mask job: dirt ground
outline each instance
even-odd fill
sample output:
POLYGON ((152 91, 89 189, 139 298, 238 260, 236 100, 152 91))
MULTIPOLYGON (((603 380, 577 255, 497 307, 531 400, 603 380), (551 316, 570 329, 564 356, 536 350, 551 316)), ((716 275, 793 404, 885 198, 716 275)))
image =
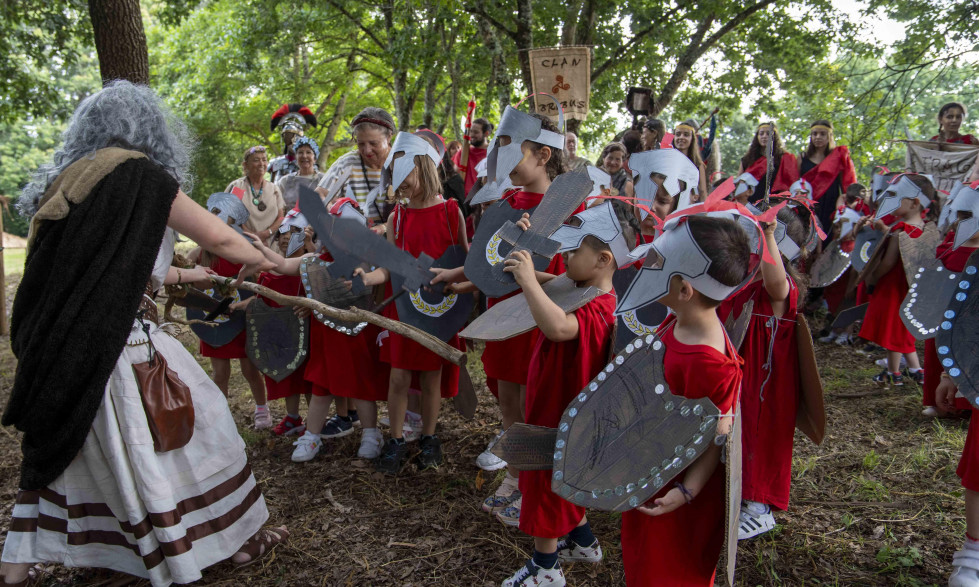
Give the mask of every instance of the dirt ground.
MULTIPOLYGON (((252 403, 243 380, 235 369, 231 407, 248 448, 250 462, 267 501, 273 522, 289 526, 293 538, 260 563, 240 570, 223 563, 208 570, 199 584, 266 586, 343 586, 500 585, 532 552, 532 540, 483 513, 478 506, 503 475, 480 473, 473 462, 499 426, 498 413, 479 373, 473 373, 481 400, 475 419, 464 422, 445 401, 439 426, 447 461, 439 471, 420 474, 409 468, 399 479, 382 478, 356 456, 358 434, 330 443, 314 462, 291 463, 292 440, 251 430, 252 403)), ((826 393, 828 433, 821 447, 796 434, 791 510, 776 514, 779 525, 774 532, 739 545, 737 585, 944 585, 953 553, 964 536, 963 492, 954 473, 964 441, 968 420, 932 420, 921 416, 921 390, 911 384, 898 391, 882 391, 869 381, 875 370, 870 359, 833 345, 816 348, 826 393)), ((565 567, 569 586, 584 587, 624 585, 616 515, 590 511, 589 517, 606 555, 599 566, 580 563, 565 567)), ((13 428, 0 430, 0 527, 6 528, 17 489, 20 438, 13 428)), ((128 585, 127 578, 105 572, 45 567, 43 585, 128 585)), ((16 367, 6 336, 0 342, 0 401, 5 405, 16 367)), ((275 421, 284 414, 282 404, 272 406, 275 421)), ((195 349, 197 339, 185 334, 184 343, 195 349)), ((12 297, 15 280, 8 280, 8 300, 12 297)))

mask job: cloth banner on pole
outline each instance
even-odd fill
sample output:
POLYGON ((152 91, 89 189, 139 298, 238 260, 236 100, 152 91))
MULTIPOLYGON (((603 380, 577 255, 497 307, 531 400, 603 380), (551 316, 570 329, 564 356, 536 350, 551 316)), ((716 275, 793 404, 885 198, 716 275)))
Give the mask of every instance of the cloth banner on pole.
POLYGON ((979 146, 950 143, 941 143, 926 141, 900 141, 907 144, 906 165, 908 170, 933 176, 938 189, 948 192, 957 184, 966 180, 970 171, 976 163, 979 152, 979 146))
MULTIPOLYGON (((590 88, 591 46, 571 46, 535 49, 529 50, 530 69, 534 93, 550 93, 561 103, 566 119, 584 120, 588 112, 590 88)), ((536 100, 538 112, 556 119, 558 114, 556 104, 549 100, 536 100)))

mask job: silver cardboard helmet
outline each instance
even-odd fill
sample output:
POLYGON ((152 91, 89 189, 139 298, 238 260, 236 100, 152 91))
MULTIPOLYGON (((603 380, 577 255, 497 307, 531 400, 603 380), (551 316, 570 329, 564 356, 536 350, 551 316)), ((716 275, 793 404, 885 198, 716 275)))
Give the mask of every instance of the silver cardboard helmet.
POLYGON ((206 204, 207 209, 233 228, 239 233, 243 231, 242 227, 248 220, 250 215, 244 204, 238 197, 233 194, 225 192, 220 192, 210 195, 206 204))
POLYGON ((733 197, 736 197, 741 194, 747 192, 753 192, 759 182, 751 173, 743 173, 734 180, 735 186, 733 197))
POLYGON ((430 131, 421 130, 416 133, 399 132, 393 143, 383 167, 384 181, 385 186, 390 186, 395 192, 415 167, 415 155, 427 155, 436 167, 440 164, 444 151, 444 143, 438 135, 430 131), (403 153, 402 157, 395 159, 395 154, 403 153))
POLYGON ((364 226, 367 224, 366 218, 359 208, 355 199, 349 198, 343 198, 333 203, 328 209, 329 213, 342 218, 353 220, 364 226))
POLYGON ((576 250, 580 247, 585 236, 590 235, 609 245, 618 268, 633 264, 636 260, 630 257, 630 249, 624 236, 620 222, 617 217, 611 201, 606 201, 574 215, 573 219, 580 221, 577 225, 565 224, 559 228, 550 236, 551 240, 558 241, 561 245, 559 253, 576 250))
POLYGON ((853 228, 857 221, 859 221, 862 215, 854 209, 844 206, 841 211, 839 208, 834 214, 833 223, 840 223, 840 236, 841 238, 847 235, 853 228))
POLYGON ((799 179, 792 184, 789 189, 790 192, 793 197, 800 197, 813 198, 812 185, 804 179, 799 179))
MULTIPOLYGON (((671 197, 678 197, 677 211, 690 206, 690 193, 698 184, 700 176, 698 168, 679 150, 673 147, 636 153, 629 157, 629 168, 632 169, 636 202, 648 208, 652 206, 659 186, 651 177, 655 174, 664 176, 663 186, 671 197)), ((649 214, 640 207, 640 222, 649 214)))
POLYGON ((979 190, 963 183, 963 187, 957 190, 955 198, 946 207, 949 211, 950 221, 955 230, 955 235, 953 243, 953 249, 957 249, 979 232, 979 190), (971 216, 963 220, 957 220, 959 212, 970 212, 971 216))
POLYGON ((285 233, 292 232, 285 256, 288 257, 304 246, 305 234, 304 230, 309 224, 304 215, 297 210, 291 210, 284 218, 278 230, 279 233, 285 233))
MULTIPOLYGON (((691 282, 695 289, 711 299, 723 300, 740 289, 744 285, 726 286, 713 278, 707 273, 712 261, 693 237, 687 221, 691 216, 681 216, 668 221, 663 231, 653 242, 633 250, 633 258, 641 251, 647 256, 636 277, 619 300, 614 314, 619 315, 635 310, 661 298, 668 293, 672 276, 679 275, 691 282)), ((749 271, 749 280, 754 272, 749 271)))
POLYGON ((903 200, 908 199, 917 199, 921 204, 923 208, 928 208, 931 202, 918 185, 913 182, 907 175, 903 175, 896 178, 896 181, 888 185, 881 195, 878 201, 878 206, 875 217, 882 218, 894 212, 900 207, 903 200))
POLYGON ((588 205, 588 200, 602 194, 604 190, 611 188, 611 176, 607 173, 597 167, 590 165, 586 165, 586 169, 589 176, 593 182, 593 186, 592 190, 586 198, 586 205, 588 205))
MULTIPOLYGON (((526 140, 548 146, 557 151, 564 151, 565 135, 544 129, 540 120, 511 106, 507 106, 500 120, 486 158, 487 164, 487 183, 476 195, 471 203, 472 205, 500 199, 505 190, 513 187, 509 175, 523 158, 521 147, 526 140), (505 136, 509 138, 509 143, 503 146, 500 139, 505 136)), ((556 101, 559 115, 558 128, 564 129, 564 117, 563 110, 555 98, 547 94, 536 94, 556 101)))

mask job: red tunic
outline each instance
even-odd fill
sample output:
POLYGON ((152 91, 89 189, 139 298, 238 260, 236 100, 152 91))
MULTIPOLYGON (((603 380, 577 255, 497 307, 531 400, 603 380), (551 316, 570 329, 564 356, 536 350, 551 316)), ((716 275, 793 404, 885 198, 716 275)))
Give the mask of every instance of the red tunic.
MULTIPOLYGON (((775 193, 787 191, 794 182, 799 179, 799 166, 796 156, 790 153, 784 152, 780 160, 778 171, 772 179, 772 185, 769 193, 775 193)), ((755 177, 759 182, 763 182, 767 171, 767 157, 763 155, 754 161, 745 171, 755 177)))
POLYGON ((474 147, 470 146, 468 165, 464 167, 460 164, 462 151, 461 149, 452 157, 452 161, 464 176, 465 193, 468 195, 477 178, 478 173, 476 167, 480 161, 486 158, 488 151, 486 147, 474 147))
MULTIPOLYGON (((895 264, 877 283, 873 291, 859 336, 888 350, 903 353, 915 352, 915 339, 901 321, 899 311, 904 298, 909 288, 903 265, 899 259, 895 264)), ((896 239, 898 232, 904 232, 913 238, 919 237, 923 232, 922 228, 899 222, 891 230, 890 234, 896 239)), ((889 246, 887 242, 881 246, 889 246)))
MULTIPOLYGON (((940 382, 940 378, 943 368, 937 354, 935 339, 931 338, 925 341, 924 362, 923 405, 936 407, 935 392, 940 382)), ((936 258, 941 258, 944 266, 952 272, 962 272, 969 258, 976 248, 963 246, 951 251, 954 238, 954 231, 949 231, 945 239, 936 249, 936 258)), ((969 402, 963 398, 956 398, 956 407, 962 410, 971 408, 969 402)))
MULTIPOLYGON (((265 381, 268 400, 282 399, 291 396, 310 392, 310 384, 304 380, 305 365, 303 365, 279 383, 265 375, 265 381)), ((303 296, 301 279, 298 275, 294 276, 273 274, 269 272, 265 272, 260 275, 258 283, 279 293, 291 296, 303 296)), ((263 302, 272 307, 280 307, 279 303, 260 295, 263 302)))
MULTIPOLYGON (((430 207, 419 209, 398 206, 390 217, 391 229, 395 231, 395 245, 416 257, 423 253, 435 259, 440 258, 448 247, 462 243, 458 234, 459 220, 459 210, 457 201, 450 199, 430 207)), ((412 371, 433 371, 441 369, 441 397, 454 397, 458 392, 459 367, 445 360, 416 342, 391 332, 381 347, 380 358, 392 367, 412 371)), ((383 315, 398 320, 396 304, 392 303, 384 308, 383 315)), ((462 350, 466 349, 455 334, 446 344, 462 350)), ((385 285, 385 296, 390 296, 392 291, 390 281, 385 285)))
MULTIPOLYGON (((725 483, 725 466, 719 463, 713 474, 694 501, 667 514, 654 517, 632 510, 622 513, 621 546, 627 586, 632 587, 711 587, 724 539, 726 508, 725 483)), ((741 360, 728 340, 726 355, 707 345, 687 345, 678 341, 673 334, 673 325, 669 321, 660 329, 662 342, 667 346, 664 361, 665 378, 673 394, 688 398, 708 397, 724 414, 733 409, 741 382, 741 360)), ((653 499, 657 499, 672 489, 672 484, 662 489, 653 499)))
POLYGON ((748 301, 754 300, 753 313, 739 353, 744 360, 741 399, 742 429, 742 497, 747 500, 769 504, 783 510, 788 509, 794 433, 799 394, 799 372, 798 349, 795 332, 797 315, 798 290, 791 278, 787 278, 790 286, 785 313, 777 320, 773 315, 771 300, 761 279, 750 284, 736 295, 722 303, 719 310, 720 319, 725 322, 732 313, 737 316, 748 301))
MULTIPOLYGON (((535 328, 531 331, 503 341, 487 341, 481 358, 489 387, 496 394, 496 379, 516 383, 523 385, 527 384, 529 361, 540 332, 535 328)), ((528 210, 540 204, 544 194, 518 191, 506 198, 512 208, 518 210, 528 210)), ((563 257, 555 254, 546 270, 549 274, 558 275, 565 272, 563 257)), ((496 304, 520 293, 519 289, 499 298, 487 297, 487 308, 492 307, 496 304)))
MULTIPOLYGON (((607 363, 611 346, 616 296, 610 293, 598 297, 574 312, 579 326, 578 337, 570 341, 554 342, 541 335, 536 343, 531 359, 526 398, 526 424, 556 428, 566 407, 607 363)), ((585 514, 585 509, 562 499, 551 491, 551 471, 520 471, 519 486, 522 496, 522 502, 519 526, 523 533, 540 538, 559 538, 575 528, 585 514)))
MULTIPOLYGON (((247 359, 247 354, 245 349, 246 343, 246 333, 244 329, 230 342, 220 347, 214 347, 200 340, 200 354, 204 357, 223 359, 247 359)), ((209 267, 222 277, 233 277, 237 276, 241 269, 242 265, 233 263, 222 258, 215 256, 209 267)))
MULTIPOLYGON (((970 134, 964 134, 966 135, 961 135, 957 138, 949 141, 944 142, 950 143, 954 143, 970 145, 975 145, 979 144, 979 139, 970 134)), ((935 135, 928 140, 934 142, 939 142, 939 136, 935 135)))
MULTIPOLYGON (((319 396, 332 395, 368 401, 387 401, 389 365, 380 360, 380 344, 378 339, 382 329, 369 323, 357 336, 349 336, 323 324, 312 315, 310 321, 310 351, 303 378, 312 385, 313 394, 319 396)), ((327 252, 319 256, 323 261, 333 261, 327 252)))

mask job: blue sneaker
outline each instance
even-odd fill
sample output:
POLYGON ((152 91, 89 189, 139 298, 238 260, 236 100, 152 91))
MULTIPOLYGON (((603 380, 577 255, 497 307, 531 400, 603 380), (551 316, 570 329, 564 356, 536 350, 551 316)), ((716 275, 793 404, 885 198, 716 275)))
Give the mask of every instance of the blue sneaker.
POLYGON ((331 419, 326 422, 320 434, 321 438, 332 439, 344 437, 354 432, 354 427, 349 417, 345 418, 335 414, 331 419))

